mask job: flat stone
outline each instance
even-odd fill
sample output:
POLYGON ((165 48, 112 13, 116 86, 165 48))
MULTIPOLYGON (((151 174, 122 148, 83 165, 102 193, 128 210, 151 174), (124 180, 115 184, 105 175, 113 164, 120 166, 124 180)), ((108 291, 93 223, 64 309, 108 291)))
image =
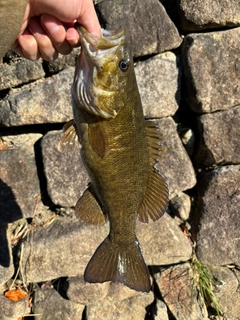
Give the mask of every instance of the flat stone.
POLYGON ((28 303, 27 299, 22 299, 16 302, 9 299, 4 296, 0 296, 0 304, 1 316, 1 320, 14 320, 27 315, 30 313, 30 308, 28 307, 28 303))
POLYGON ((178 108, 180 101, 180 75, 181 73, 176 56, 171 52, 165 52, 143 61, 138 62, 135 68, 135 72, 139 89, 144 112, 145 118, 160 118, 174 115, 178 108))
POLYGON ((214 112, 218 110, 224 110, 239 105, 240 101, 240 63, 238 58, 240 54, 240 28, 236 28, 224 31, 195 34, 190 34, 186 36, 184 46, 183 64, 184 78, 186 89, 186 96, 190 107, 197 113, 203 113, 214 112))
POLYGON ((196 184, 196 179, 194 170, 190 159, 184 147, 183 146, 176 129, 176 124, 171 117, 159 119, 158 123, 162 139, 160 147, 162 150, 158 159, 156 166, 159 170, 165 177, 168 184, 170 193, 190 189, 196 184))
POLYGON ((0 245, 1 243, 0 250, 0 288, 5 283, 13 276, 14 272, 13 260, 12 255, 12 250, 10 238, 11 236, 11 228, 9 225, 5 224, 0 224, 0 245))
POLYGON ((211 267, 211 271, 215 279, 217 279, 217 287, 214 293, 218 302, 220 306, 220 310, 223 312, 226 319, 239 319, 240 311, 240 307, 239 302, 240 300, 239 281, 235 274, 239 271, 225 267, 217 266, 219 267, 211 267))
POLYGON ((71 95, 71 85, 73 80, 74 68, 70 67, 51 77, 25 86, 20 89, 16 89, 12 90, 10 95, 6 96, 0 103, 0 107, 2 111, 0 117, 0 124, 4 126, 16 126, 34 124, 62 122, 68 121, 72 118, 71 95))
POLYGON ((37 319, 42 320, 57 320, 61 319, 68 320, 78 319, 82 319, 82 317, 85 306, 80 304, 75 303, 64 298, 54 289, 48 289, 42 290, 38 287, 35 292, 34 298, 33 313, 37 315, 37 319))
POLYGON ((60 152, 58 149, 58 144, 62 135, 62 131, 50 132, 44 136, 41 142, 44 170, 47 180, 47 189, 50 197, 54 204, 65 207, 70 206, 74 206, 82 193, 84 192, 88 185, 89 179, 81 159, 80 152, 80 148, 70 152, 60 152))
POLYGON ((152 303, 154 299, 153 293, 152 292, 148 293, 145 293, 133 298, 126 299, 121 301, 110 301, 108 300, 89 305, 86 310, 86 316, 88 320, 108 319, 115 320, 123 319, 126 320, 135 320, 144 319, 146 315, 146 307, 152 303))
POLYGON ((91 284, 93 283, 88 283, 84 281, 83 276, 79 277, 68 277, 66 286, 67 288, 66 294, 69 300, 85 305, 89 305, 89 304, 104 300, 119 301, 134 297, 135 296, 141 295, 141 292, 133 290, 119 283, 114 283, 110 282, 91 284))
POLYGON ((6 64, 4 64, 0 65, 0 72, 1 76, 0 81, 0 90, 2 90, 18 86, 44 77, 45 73, 42 66, 42 60, 34 61, 30 61, 26 59, 18 59, 16 63, 6 64))
POLYGON ((0 202, 0 223, 9 223, 24 217, 30 217, 33 215, 37 197, 41 194, 35 158, 34 144, 43 136, 40 134, 21 134, 23 135, 3 137, 8 146, 0 152, 0 195, 1 193, 0 202))
POLYGON ((208 0, 179 0, 181 28, 186 32, 199 31, 204 29, 230 27, 239 26, 240 24, 239 1, 233 0, 222 0, 213 2, 210 6, 208 0))
MULTIPOLYGON (((24 241, 23 264, 25 272, 25 278, 27 282, 40 282, 63 277, 78 277, 83 275, 86 266, 92 255, 98 246, 108 234, 109 228, 108 223, 103 226, 99 227, 84 224, 75 218, 57 218, 48 225, 41 228, 39 227, 34 228, 28 233, 28 237, 24 241), (66 259, 66 251, 70 258, 66 259), (34 250, 30 249, 34 246, 34 250)), ((148 265, 165 265, 188 260, 191 255, 192 249, 187 238, 182 232, 173 219, 166 214, 156 222, 145 224, 137 221, 137 236, 141 245, 145 259, 148 265)))
POLYGON ((207 114, 199 116, 197 120, 198 120, 199 135, 200 136, 199 143, 197 148, 197 152, 194 159, 198 163, 204 164, 206 166, 211 166, 215 164, 221 165, 230 163, 235 164, 240 164, 240 148, 239 144, 240 138, 239 122, 240 116, 240 107, 236 107, 227 110, 211 114, 207 114))
POLYGON ((155 279, 164 300, 176 320, 184 320, 188 319, 195 320, 207 320, 208 318, 206 307, 202 305, 200 301, 198 301, 198 293, 196 289, 193 285, 193 273, 191 267, 189 263, 186 263, 178 265, 172 266, 161 270, 161 272, 155 275, 155 279))
POLYGON ((134 57, 148 55, 148 54, 159 53, 179 47, 182 41, 177 29, 167 14, 164 8, 160 2, 156 0, 111 0, 107 1, 103 1, 96 5, 97 9, 100 13, 100 20, 105 29, 110 30, 118 30, 120 27, 125 28, 127 39, 131 46, 134 57))
POLYGON ((203 172, 199 178, 198 189, 198 200, 195 212, 194 213, 195 220, 193 226, 195 229, 197 246, 196 251, 199 260, 204 263, 212 265, 225 265, 229 264, 240 265, 239 247, 240 245, 240 224, 239 220, 240 204, 240 166, 228 166, 217 169, 211 171, 203 172))

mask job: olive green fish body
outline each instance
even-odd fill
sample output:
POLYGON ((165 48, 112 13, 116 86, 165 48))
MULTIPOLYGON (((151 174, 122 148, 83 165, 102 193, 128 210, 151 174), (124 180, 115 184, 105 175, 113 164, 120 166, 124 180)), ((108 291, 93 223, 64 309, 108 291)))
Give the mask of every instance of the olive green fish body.
MULTIPOLYGON (((108 236, 97 249, 86 267, 84 276, 86 281, 93 282, 118 281, 136 290, 149 292, 150 288, 150 282, 148 270, 142 255, 140 246, 135 233, 137 216, 142 222, 148 222, 149 219, 156 220, 164 213, 168 198, 168 191, 164 178, 154 169, 154 164, 157 157, 159 136, 155 124, 145 122, 140 98, 135 77, 133 63, 130 51, 125 40, 124 32, 112 33, 106 32, 102 37, 97 39, 90 35, 81 27, 82 51, 76 69, 72 92, 74 119, 74 123, 81 145, 81 155, 90 178, 91 184, 77 203, 75 208, 76 214, 81 220, 98 225, 103 224, 108 217, 110 224, 110 231, 108 236)), ((67 136, 62 145, 68 140, 72 133, 68 125, 65 131, 67 136)))

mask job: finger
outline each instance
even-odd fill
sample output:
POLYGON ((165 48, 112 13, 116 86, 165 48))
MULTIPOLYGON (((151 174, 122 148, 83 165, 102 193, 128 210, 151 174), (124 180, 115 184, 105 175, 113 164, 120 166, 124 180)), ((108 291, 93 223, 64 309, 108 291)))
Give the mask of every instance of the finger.
POLYGON ((67 28, 66 34, 66 38, 69 43, 72 47, 76 47, 80 46, 80 39, 79 32, 74 28, 69 28, 68 30, 67 28))
POLYGON ((38 50, 38 46, 37 42, 35 38, 30 32, 27 28, 18 38, 16 42, 14 44, 13 49, 21 55, 27 59, 32 60, 36 60, 40 58, 40 53, 38 50))
POLYGON ((58 53, 48 35, 47 35, 40 22, 40 18, 38 17, 32 17, 29 22, 28 27, 30 31, 36 40, 40 54, 43 59, 48 61, 52 61, 56 59, 58 57, 58 53))
POLYGON ((65 28, 61 22, 56 18, 52 16, 47 14, 43 14, 41 17, 41 23, 47 33, 53 44, 56 50, 60 53, 65 55, 70 53, 72 50, 72 48, 66 39, 66 32, 65 28))

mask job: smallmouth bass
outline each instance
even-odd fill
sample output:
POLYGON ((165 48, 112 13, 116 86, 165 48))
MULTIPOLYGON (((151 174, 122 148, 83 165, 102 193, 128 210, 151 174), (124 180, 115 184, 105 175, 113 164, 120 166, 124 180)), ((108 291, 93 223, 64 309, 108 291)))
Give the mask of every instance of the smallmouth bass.
POLYGON ((154 166, 158 156, 160 139, 157 125, 151 121, 145 121, 134 71, 134 67, 130 49, 126 41, 124 29, 114 32, 102 30, 102 37, 96 37, 88 33, 83 27, 79 25, 78 29, 81 36, 81 52, 77 61, 72 91, 72 99, 74 120, 67 123, 64 127, 64 132, 59 145, 61 152, 77 147, 77 137, 81 145, 81 155, 91 182, 89 186, 78 201, 75 208, 76 216, 82 221, 97 225, 103 224, 109 218, 110 226, 110 231, 108 236, 98 247, 87 265, 84 275, 85 281, 93 283, 102 283, 108 281, 120 282, 129 287, 138 291, 149 292, 151 287, 149 274, 135 231, 137 218, 141 221, 147 223, 150 219, 155 221, 163 215, 168 202, 168 188, 164 178, 154 166))

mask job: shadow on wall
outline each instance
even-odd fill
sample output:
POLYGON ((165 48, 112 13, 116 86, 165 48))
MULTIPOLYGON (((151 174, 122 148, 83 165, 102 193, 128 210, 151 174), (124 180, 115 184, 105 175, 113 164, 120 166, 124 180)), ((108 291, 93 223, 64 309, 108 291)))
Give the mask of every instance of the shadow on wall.
POLYGON ((0 179, 0 265, 4 267, 9 267, 10 263, 9 246, 7 237, 7 233, 8 223, 10 223, 21 218, 22 218, 22 213, 20 208, 10 187, 0 179))
POLYGON ((0 178, 0 224, 3 223, 10 223, 22 218, 22 212, 19 206, 13 193, 11 188, 5 183, 0 178))

